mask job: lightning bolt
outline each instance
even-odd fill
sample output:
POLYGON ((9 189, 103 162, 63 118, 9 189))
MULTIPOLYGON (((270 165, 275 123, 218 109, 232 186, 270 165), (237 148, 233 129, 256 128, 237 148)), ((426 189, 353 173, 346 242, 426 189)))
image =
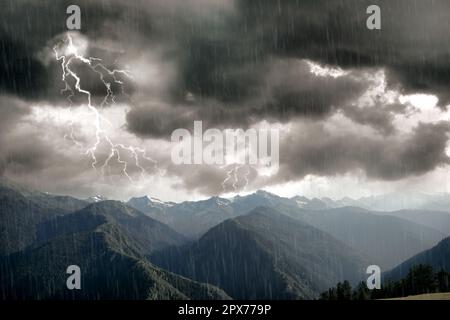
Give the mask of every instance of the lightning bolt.
POLYGON ((249 182, 249 180, 250 168, 253 166, 247 165, 235 165, 237 164, 233 165, 231 169, 226 171, 226 177, 222 183, 221 184, 223 191, 226 192, 227 190, 227 183, 230 182, 232 187, 235 192, 239 189, 245 191, 248 186, 249 182), (244 183, 242 187, 239 187, 240 177, 239 171, 245 167, 246 171, 243 175, 243 177, 244 183))
MULTIPOLYGON (((98 75, 105 88, 106 93, 99 107, 103 108, 107 104, 116 104, 116 96, 112 88, 112 83, 117 84, 125 95, 123 84, 125 82, 119 78, 119 75, 128 79, 132 79, 131 73, 127 70, 113 69, 109 69, 102 63, 102 59, 94 57, 85 57, 78 52, 78 48, 74 45, 72 37, 69 33, 66 38, 53 47, 53 51, 55 55, 56 61, 60 62, 62 73, 62 81, 65 85, 65 88, 61 90, 61 94, 67 94, 67 99, 69 103, 69 113, 72 109, 73 105, 73 97, 78 93, 87 96, 87 106, 93 116, 93 125, 95 129, 95 139, 93 143, 83 154, 91 156, 91 167, 96 170, 99 165, 102 178, 106 168, 110 169, 111 162, 114 158, 121 165, 123 174, 131 181, 133 180, 128 170, 129 164, 124 158, 127 155, 134 159, 134 164, 140 171, 142 178, 147 170, 141 165, 141 160, 145 160, 151 162, 156 168, 157 162, 146 154, 145 149, 126 145, 119 143, 114 143, 103 127, 103 122, 110 122, 102 116, 96 106, 93 105, 91 92, 82 88, 80 76, 71 68, 71 64, 75 61, 84 65, 98 75), (100 163, 96 156, 101 142, 105 142, 109 148, 109 155, 103 163, 100 163), (58 49, 64 44, 66 47, 62 54, 58 53, 58 49), (112 82, 105 79, 105 75, 111 76, 112 82), (71 79, 75 84, 71 85, 68 79, 71 79)), ((75 137, 74 128, 74 120, 69 120, 70 132, 63 137, 70 138, 77 146, 82 147, 75 137)))
POLYGON ((224 192, 225 193, 227 189, 226 185, 228 181, 230 181, 232 179, 232 175, 235 169, 235 166, 232 166, 234 167, 230 170, 226 172, 226 177, 222 183, 221 182, 222 188, 224 192))
POLYGON ((246 169, 247 169, 244 175, 244 179, 245 183, 243 187, 243 191, 245 191, 247 189, 249 182, 250 166, 247 166, 246 169))

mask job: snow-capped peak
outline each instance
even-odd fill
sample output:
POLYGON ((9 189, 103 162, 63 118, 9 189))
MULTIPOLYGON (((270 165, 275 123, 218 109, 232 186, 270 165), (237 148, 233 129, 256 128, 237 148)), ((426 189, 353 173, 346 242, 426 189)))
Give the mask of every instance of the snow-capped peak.
POLYGON ((92 196, 87 199, 88 202, 90 202, 94 203, 108 200, 109 199, 104 196, 100 195, 94 195, 96 196, 92 196))

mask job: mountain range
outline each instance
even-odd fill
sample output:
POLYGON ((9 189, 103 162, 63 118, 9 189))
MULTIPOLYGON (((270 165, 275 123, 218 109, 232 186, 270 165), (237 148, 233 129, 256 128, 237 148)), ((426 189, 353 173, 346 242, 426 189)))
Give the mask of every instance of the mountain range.
POLYGON ((6 179, 0 179, 0 256, 22 250, 33 243, 36 238, 36 226, 41 222, 51 218, 69 213, 84 207, 87 203, 81 200, 65 196, 57 196, 30 190, 22 187, 6 179))
MULTIPOLYGON (((275 209, 290 217, 309 224, 335 237, 354 249, 368 260, 386 270, 391 268, 417 253, 432 247, 445 237, 450 235, 450 213, 439 211, 417 210, 408 210, 391 212, 373 211, 356 207, 344 207, 328 209, 314 209, 305 205, 307 198, 294 197, 290 199, 281 197, 264 191, 258 191, 247 196, 239 196, 229 199, 214 197, 206 200, 195 202, 184 202, 177 204, 170 203, 165 206, 161 203, 155 204, 148 198, 140 198, 140 203, 145 205, 137 207, 150 216, 168 225, 190 239, 197 239, 214 226, 226 220, 244 215, 258 207, 263 206, 275 209)), ((135 206, 135 200, 127 203, 131 206, 135 206)))
POLYGON ((316 228, 282 214, 268 207, 260 207, 252 210, 249 214, 227 220, 211 229, 197 241, 187 246, 169 249, 152 256, 151 260, 164 268, 193 279, 213 284, 222 288, 235 299, 312 299, 329 286, 345 279, 355 282, 360 281, 364 272, 366 263, 348 246, 316 228))
POLYGON ((363 254, 371 264, 380 266, 384 271, 394 267, 408 258, 419 252, 430 248, 436 244, 442 239, 450 234, 450 229, 447 229, 447 233, 444 233, 428 226, 416 223, 408 219, 409 214, 405 214, 405 220, 396 216, 392 216, 387 213, 381 215, 371 211, 355 207, 340 208, 317 211, 304 211, 300 212, 302 220, 330 234, 363 254))
POLYGON ((450 237, 442 240, 437 245, 430 249, 424 251, 418 254, 407 260, 388 272, 384 273, 384 279, 397 280, 405 277, 413 266, 422 264, 423 265, 428 265, 432 266, 435 271, 445 270, 450 273, 450 237))
POLYGON ((220 289, 206 284, 202 284, 158 268, 145 259, 144 255, 171 245, 175 245, 183 242, 183 237, 168 227, 119 202, 113 201, 106 201, 89 205, 85 208, 74 213, 55 217, 39 224, 37 230, 36 243, 19 252, 5 256, 0 259, 1 281, 1 295, 3 299, 229 299, 228 295, 220 289), (82 271, 82 290, 68 291, 65 285, 66 269, 70 265, 78 265, 82 271))
MULTIPOLYGON (((285 198, 263 191, 228 199, 217 197, 199 201, 188 201, 180 203, 166 202, 148 196, 132 198, 127 203, 96 196, 81 200, 68 196, 59 196, 28 189, 4 178, 0 178, 0 294, 3 299, 230 299, 312 299, 328 288, 345 279, 355 283, 364 279, 366 266, 378 264, 386 274, 400 274, 411 265, 424 261, 447 268, 448 240, 442 240, 450 235, 450 213, 441 210, 421 209, 398 210, 389 212, 356 207, 354 200, 310 199, 300 196, 285 198), (79 265, 82 271, 82 290, 68 290, 65 285, 66 269, 70 265, 79 265)), ((438 196, 433 203, 445 203, 445 197, 438 196)))

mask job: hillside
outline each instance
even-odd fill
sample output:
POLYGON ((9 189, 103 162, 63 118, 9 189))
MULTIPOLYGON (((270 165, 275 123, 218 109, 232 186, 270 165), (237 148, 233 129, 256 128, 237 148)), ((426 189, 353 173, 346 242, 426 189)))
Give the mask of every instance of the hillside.
POLYGON ((450 236, 450 213, 443 211, 419 210, 399 210, 401 211, 396 211, 382 214, 386 214, 414 222, 414 223, 430 227, 441 232, 446 236, 450 236))
POLYGON ((286 216, 270 208, 258 208, 247 215, 228 220, 211 229, 194 244, 176 249, 166 250, 152 256, 152 261, 164 268, 191 278, 216 285, 224 290, 232 297, 238 299, 303 299, 314 298, 323 290, 335 283, 344 279, 357 282, 365 270, 363 260, 348 247, 332 237, 315 228, 286 216))
POLYGON ((121 202, 110 200, 91 204, 79 211, 41 223, 37 228, 37 242, 43 242, 50 238, 77 232, 96 227, 105 223, 110 223, 119 226, 124 233, 133 240, 140 253, 145 254, 149 254, 154 251, 163 249, 164 247, 180 245, 185 242, 185 238, 167 226, 149 217, 137 210, 126 205, 121 202))
POLYGON ((450 226, 450 214, 437 211, 413 210, 390 212, 380 212, 354 207, 333 207, 355 202, 348 198, 337 202, 326 198, 312 200, 299 196, 288 199, 263 191, 257 191, 256 193, 227 199, 215 197, 206 200, 185 202, 179 204, 155 202, 148 198, 136 198, 128 203, 145 210, 149 216, 165 223, 178 232, 191 239, 196 239, 201 236, 211 228, 228 219, 235 218, 245 214, 259 206, 271 207, 291 217, 309 224, 336 237, 365 256, 370 263, 378 265, 384 270, 388 270, 416 254, 433 246, 449 234, 450 226))
POLYGON ((363 254, 371 264, 379 265, 383 270, 387 270, 395 266, 416 254, 433 246, 446 236, 437 230, 403 219, 387 215, 379 215, 367 210, 353 207, 347 207, 318 211, 309 211, 305 210, 300 212, 298 218, 335 237, 363 254))
POLYGON ((73 233, 62 235, 57 235, 41 245, 3 258, 0 263, 2 277, 0 295, 2 299, 158 299, 228 299, 227 295, 219 289, 181 277, 157 268, 140 256, 140 244, 128 236, 121 226, 110 221, 102 221, 97 225, 74 226, 73 233), (81 269, 81 290, 66 290, 66 280, 68 276, 65 272, 68 265, 78 265, 81 269))
POLYGON ((396 280, 402 278, 407 274, 411 267, 419 264, 428 265, 432 266, 434 270, 438 270, 443 269, 450 273, 450 237, 441 241, 437 245, 430 249, 422 252, 418 254, 404 262, 400 264, 385 274, 384 277, 386 279, 396 280))
POLYGON ((206 200, 196 201, 186 201, 178 204, 170 203, 162 203, 146 197, 130 199, 127 204, 168 225, 175 230, 189 238, 194 239, 201 236, 211 228, 228 219, 237 217, 246 214, 250 211, 260 206, 271 207, 286 213, 298 210, 298 204, 293 200, 277 196, 273 194, 263 191, 256 191, 258 192, 245 196, 237 196, 231 199, 227 199, 218 197, 213 197, 206 200))
POLYGON ((436 293, 432 294, 426 294, 410 296, 398 298, 384 299, 382 300, 450 300, 450 293, 436 293))
POLYGON ((70 197, 62 196, 55 196, 34 191, 24 188, 2 177, 0 180, 0 256, 20 251, 30 245, 36 238, 36 228, 39 223, 57 216, 66 214, 83 207, 87 204, 80 200, 70 197))

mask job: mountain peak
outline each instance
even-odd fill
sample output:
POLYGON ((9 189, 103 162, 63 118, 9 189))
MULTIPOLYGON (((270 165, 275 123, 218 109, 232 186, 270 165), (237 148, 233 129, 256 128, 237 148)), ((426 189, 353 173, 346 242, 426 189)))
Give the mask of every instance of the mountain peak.
POLYGON ((33 189, 34 188, 26 187, 16 182, 5 176, 1 176, 0 179, 0 188, 10 189, 23 195, 23 196, 27 196, 43 194, 45 194, 41 192, 33 189))
POLYGON ((138 216, 144 214, 120 201, 110 200, 105 201, 97 202, 92 203, 85 208, 80 211, 90 212, 94 214, 98 214, 107 216, 116 217, 123 215, 130 216, 138 216))
POLYGON ((133 197, 128 201, 136 201, 148 203, 151 202, 150 198, 146 195, 138 197, 133 197))
POLYGON ((102 195, 95 195, 93 196, 92 196, 86 199, 87 202, 91 203, 95 203, 108 200, 108 198, 102 195))
POLYGON ((263 190, 257 190, 256 192, 240 198, 241 200, 247 198, 266 199, 264 200, 271 201, 275 201, 283 199, 284 200, 291 200, 287 198, 284 198, 276 194, 263 190))
POLYGON ((224 206, 229 204, 230 202, 230 200, 216 196, 212 197, 207 200, 206 201, 213 204, 216 204, 220 206, 224 206))
POLYGON ((279 197, 274 194, 269 192, 268 192, 264 190, 257 190, 255 194, 259 196, 267 198, 270 197, 270 198, 277 197, 279 197))
POLYGON ((133 207, 144 212, 148 212, 149 210, 153 210, 157 209, 160 210, 174 205, 174 203, 170 202, 166 202, 156 198, 147 195, 143 195, 145 196, 131 198, 127 203, 133 207))

